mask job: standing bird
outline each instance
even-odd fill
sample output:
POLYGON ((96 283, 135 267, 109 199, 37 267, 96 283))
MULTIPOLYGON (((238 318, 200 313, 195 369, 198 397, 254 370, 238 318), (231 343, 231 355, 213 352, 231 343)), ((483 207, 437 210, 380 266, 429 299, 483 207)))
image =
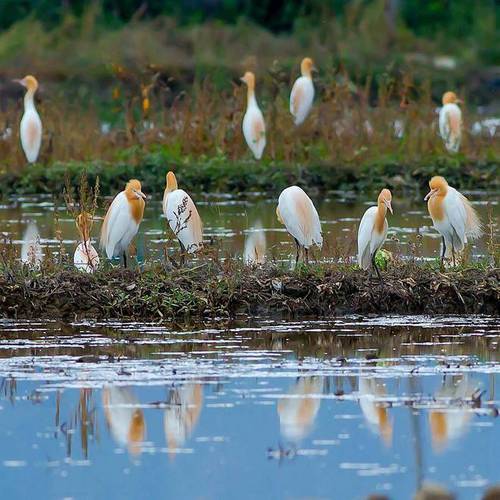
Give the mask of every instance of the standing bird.
POLYGON ((139 226, 143 218, 146 196, 141 190, 141 184, 138 180, 132 179, 126 185, 125 190, 119 193, 114 199, 107 212, 102 226, 100 243, 101 249, 105 249, 107 257, 111 259, 114 257, 123 256, 124 267, 127 268, 127 250, 132 240, 138 232, 139 226))
POLYGON ((93 273, 97 268, 99 264, 99 257, 97 252, 91 242, 90 234, 93 222, 91 215, 87 212, 83 212, 76 217, 76 225, 80 235, 81 239, 74 253, 74 264, 77 269, 84 271, 88 273, 93 273))
POLYGON ((462 131, 462 114, 458 104, 463 102, 459 100, 454 92, 448 91, 443 95, 442 100, 443 105, 439 113, 439 128, 440 134, 445 144, 447 150, 454 153, 458 152, 460 146, 462 131))
POLYGON ((290 99, 290 112, 294 118, 295 125, 299 125, 304 122, 311 109, 314 98, 314 87, 312 79, 312 71, 316 71, 312 58, 306 57, 301 61, 301 75, 295 82, 292 88, 290 99))
POLYGON ((247 108, 243 119, 242 128, 245 139, 254 156, 257 160, 261 159, 266 144, 265 127, 264 119, 255 97, 255 75, 251 72, 246 72, 244 76, 240 80, 247 84, 247 108))
POLYGON ((24 113, 20 123, 20 132, 21 144, 27 159, 29 163, 33 163, 37 160, 40 150, 42 135, 42 123, 38 113, 35 107, 34 98, 35 93, 38 88, 38 83, 34 76, 29 75, 22 79, 14 81, 24 86, 27 90, 24 99, 24 113))
POLYGON ((321 249, 323 241, 319 216, 312 201, 304 191, 299 186, 290 186, 284 190, 280 194, 276 211, 278 221, 283 224, 294 239, 297 247, 296 264, 299 259, 301 247, 304 252, 306 262, 308 262, 308 253, 309 249, 312 245, 316 245, 321 249))
POLYGON ((177 181, 174 173, 170 170, 166 176, 166 186, 163 199, 163 212, 171 229, 178 240, 181 248, 181 263, 184 263, 186 253, 195 253, 203 248, 203 229, 202 222, 195 205, 190 196, 183 190, 178 188, 177 181))
POLYGON ((373 266, 380 280, 382 279, 377 264, 376 266, 375 257, 377 252, 382 246, 386 238, 388 229, 388 225, 386 217, 387 209, 393 214, 391 202, 392 198, 391 192, 387 189, 383 189, 378 196, 377 206, 370 207, 365 212, 361 220, 358 231, 358 264, 361 269, 366 270, 373 266))
POLYGON ((428 201, 428 210, 433 222, 434 228, 442 235, 442 246, 441 263, 443 264, 445 258, 452 258, 454 266, 456 262, 456 254, 461 252, 467 242, 467 238, 473 240, 479 238, 482 234, 482 229, 479 217, 467 198, 455 189, 448 185, 447 181, 441 176, 435 176, 429 181, 430 192, 425 196, 424 201, 428 201))

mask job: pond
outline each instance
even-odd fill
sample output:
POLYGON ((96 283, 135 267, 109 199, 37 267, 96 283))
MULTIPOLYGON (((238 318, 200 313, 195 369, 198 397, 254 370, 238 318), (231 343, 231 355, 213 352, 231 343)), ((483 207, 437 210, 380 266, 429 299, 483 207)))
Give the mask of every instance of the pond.
POLYGON ((31 496, 36 485, 37 498, 358 498, 378 493, 391 498, 409 498, 426 482, 439 483, 462 499, 479 498, 489 486, 500 481, 497 454, 500 431, 498 420, 500 369, 498 347, 500 324, 498 318, 481 316, 457 317, 349 317, 326 320, 285 321, 279 318, 238 318, 229 322, 188 326, 110 322, 80 322, 71 324, 0 320, 0 459, 2 495, 7 498, 31 496))
MULTIPOLYGON (((255 231, 261 231, 266 240, 268 258, 279 260, 294 255, 294 246, 290 237, 276 219, 275 211, 277 199, 263 197, 256 194, 245 199, 222 195, 194 197, 204 224, 206 242, 215 241, 221 249, 221 257, 242 255, 246 238, 255 231)), ((74 221, 62 204, 57 207, 57 224, 53 200, 49 198, 31 197, 16 197, 0 207, 0 232, 8 236, 20 247, 30 224, 35 223, 40 236, 42 246, 51 248, 53 253, 59 252, 59 242, 55 236, 59 229, 65 250, 72 255, 77 243, 77 232, 74 221)), ((386 249, 404 256, 414 255, 419 258, 435 258, 439 256, 440 237, 433 228, 423 197, 417 199, 396 197, 393 201, 394 215, 388 215, 389 234, 386 249)), ((323 252, 314 254, 319 258, 355 256, 358 223, 365 210, 375 202, 355 196, 351 193, 330 193, 320 198, 314 198, 322 223, 325 240, 323 252)), ((147 201, 145 217, 137 238, 137 254, 140 260, 164 259, 165 246, 172 253, 178 246, 171 233, 166 231, 166 222, 162 215, 160 198, 156 196, 147 201)), ((484 226, 491 221, 494 234, 498 232, 498 217, 500 213, 497 193, 473 192, 468 194, 479 213, 484 226)), ((483 255, 486 247, 484 238, 473 245, 472 254, 483 255)), ((97 220, 92 234, 97 239, 101 223, 97 220)), ((103 210, 98 215, 103 216, 103 210)))

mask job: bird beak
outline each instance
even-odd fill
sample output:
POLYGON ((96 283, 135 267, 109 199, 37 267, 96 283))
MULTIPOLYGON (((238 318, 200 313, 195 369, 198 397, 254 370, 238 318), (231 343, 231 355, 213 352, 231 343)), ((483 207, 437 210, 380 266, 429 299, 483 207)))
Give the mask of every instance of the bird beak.
POLYGON ((240 81, 246 83, 245 77, 243 75, 241 78, 240 76, 240 81))
POLYGON ((455 102, 458 104, 463 104, 463 100, 459 99, 458 98, 455 102))
POLYGON ((24 86, 24 79, 13 79, 12 82, 17 83, 23 86, 24 86))
POLYGON ((426 201, 430 198, 436 193, 437 189, 431 189, 431 191, 425 196, 424 201, 426 201))
POLYGON ((391 201, 387 200, 385 200, 385 204, 388 209, 389 210, 391 214, 393 214, 393 210, 392 208, 391 201))
POLYGON ((317 67, 315 66, 314 65, 311 69, 312 72, 317 73, 319 72, 317 67))
POLYGON ((136 194, 138 199, 140 198, 144 198, 142 199, 146 200, 146 195, 141 191, 135 191, 135 195, 136 194))

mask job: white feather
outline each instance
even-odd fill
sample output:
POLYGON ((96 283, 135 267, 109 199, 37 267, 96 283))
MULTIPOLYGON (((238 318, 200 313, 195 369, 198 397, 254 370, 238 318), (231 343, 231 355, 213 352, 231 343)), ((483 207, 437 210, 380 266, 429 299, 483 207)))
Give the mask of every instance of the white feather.
POLYGON ((257 160, 261 159, 266 144, 265 125, 262 113, 256 101, 255 96, 252 96, 249 100, 243 120, 242 127, 244 137, 248 146, 257 160), (256 134, 255 130, 261 130, 261 134, 256 134))
POLYGON ((462 114, 458 105, 454 103, 444 104, 439 113, 439 130, 442 138, 448 151, 452 152, 456 152, 459 150, 461 138, 461 132, 462 114), (450 127, 450 120, 455 120, 460 124, 459 129, 454 134, 450 127))
POLYGON ((132 215, 130 205, 126 196, 125 191, 121 191, 115 198, 109 208, 109 217, 105 233, 100 243, 101 247, 105 249, 107 257, 110 259, 115 256, 119 256, 126 252, 130 244, 137 233, 140 225, 136 223, 132 215))
POLYGON ((163 203, 163 211, 170 227, 184 248, 189 253, 195 253, 203 247, 203 241, 202 222, 195 205, 190 196, 183 189, 177 189, 169 193, 165 193, 163 203))
POLYGON ((74 255, 74 264, 77 269, 88 273, 92 273, 98 268, 99 264, 99 257, 97 252, 90 241, 83 242, 82 240, 79 244, 75 250, 74 255))
POLYGON ((380 234, 376 231, 374 231, 375 222, 378 209, 376 205, 366 210, 361 220, 358 231, 358 264, 361 269, 368 270, 372 264, 372 257, 382 246, 387 236, 388 226, 387 220, 385 220, 383 232, 380 234))
POLYGON ((278 209, 281 219, 287 230, 299 243, 304 248, 309 249, 312 245, 316 245, 321 248, 323 241, 319 216, 312 201, 306 193, 299 186, 291 186, 282 191, 279 197, 278 204, 278 209))
POLYGON ((467 242, 468 238, 475 239, 481 236, 482 232, 480 223, 477 215, 470 205, 467 199, 453 187, 448 186, 443 202, 445 217, 440 221, 433 219, 433 224, 435 228, 445 239, 446 253, 445 257, 452 257, 453 252, 458 253, 462 251, 467 242))
POLYGON ((20 125, 20 132, 21 144, 26 156, 28 162, 32 163, 36 161, 40 150, 42 135, 42 124, 38 112, 37 112, 32 98, 25 100, 25 110, 20 125))
POLYGON ((300 76, 295 82, 292 88, 290 99, 290 113, 294 116, 295 120, 294 121, 295 125, 299 125, 304 122, 312 107, 315 92, 313 83, 311 77, 307 76, 300 76), (295 109, 294 102, 296 96, 299 96, 297 109, 295 109))

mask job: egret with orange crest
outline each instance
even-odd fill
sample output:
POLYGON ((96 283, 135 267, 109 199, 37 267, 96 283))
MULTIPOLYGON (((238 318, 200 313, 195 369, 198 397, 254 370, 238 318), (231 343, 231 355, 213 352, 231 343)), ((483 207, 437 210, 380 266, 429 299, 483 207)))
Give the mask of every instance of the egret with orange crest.
POLYGON ((76 225, 80 235, 81 240, 74 252, 74 264, 77 269, 84 271, 88 273, 93 273, 97 268, 99 264, 99 256, 92 244, 90 234, 93 223, 92 217, 88 212, 83 212, 76 217, 76 225))
POLYGON ((454 92, 448 91, 442 96, 442 107, 439 114, 439 128, 440 134, 445 144, 447 150, 455 153, 459 151, 462 134, 462 112, 458 105, 461 101, 454 92))
POLYGON ((266 134, 264 118, 256 100, 255 93, 255 74, 247 71, 241 79, 247 86, 247 108, 243 120, 242 126, 243 134, 248 146, 257 160, 261 159, 266 143, 266 134))
POLYGON ((424 201, 428 201, 428 210, 433 222, 434 227, 440 234, 442 238, 442 246, 441 263, 444 264, 444 258, 451 258, 454 266, 459 253, 463 250, 468 239, 473 240, 479 238, 482 234, 482 227, 479 217, 468 199, 455 189, 448 185, 447 181, 441 176, 435 176, 429 182, 430 192, 425 196, 424 201))
POLYGON ((312 58, 306 57, 301 61, 301 75, 295 82, 292 88, 290 99, 290 112, 294 118, 295 125, 299 125, 304 122, 312 107, 315 92, 312 77, 312 71, 316 71, 312 58))
POLYGON ((382 279, 380 272, 375 260, 377 251, 382 247, 386 239, 388 230, 388 223, 386 218, 387 210, 393 213, 391 192, 387 189, 383 189, 378 196, 377 205, 371 207, 366 210, 361 220, 358 231, 358 264, 361 269, 366 270, 374 268, 380 280, 382 279))
POLYGON ((314 244, 321 249, 323 242, 323 238, 321 230, 321 225, 318 213, 312 201, 306 193, 299 186, 290 186, 284 190, 280 194, 276 211, 278 221, 284 225, 289 233, 294 239, 297 248, 296 257, 297 264, 302 249, 305 262, 308 262, 308 256, 309 250, 314 244))
POLYGON ((124 191, 120 192, 114 199, 107 212, 102 227, 100 245, 105 251, 108 258, 119 257, 123 257, 123 262, 125 269, 127 266, 127 251, 131 242, 137 233, 144 214, 145 203, 146 195, 142 192, 140 180, 132 179, 127 184, 124 191))
POLYGON ((171 229, 178 240, 181 248, 181 263, 185 263, 185 253, 191 254, 195 253, 203 248, 203 227, 202 222, 195 205, 190 196, 183 190, 178 188, 177 180, 175 174, 170 170, 166 176, 166 186, 163 199, 163 212, 171 229))
POLYGON ((14 81, 24 86, 27 90, 24 99, 24 113, 20 123, 20 136, 22 148, 29 163, 33 163, 37 160, 41 146, 42 134, 42 123, 39 115, 36 109, 34 99, 35 94, 38 88, 38 83, 35 77, 28 75, 22 79, 14 81))

